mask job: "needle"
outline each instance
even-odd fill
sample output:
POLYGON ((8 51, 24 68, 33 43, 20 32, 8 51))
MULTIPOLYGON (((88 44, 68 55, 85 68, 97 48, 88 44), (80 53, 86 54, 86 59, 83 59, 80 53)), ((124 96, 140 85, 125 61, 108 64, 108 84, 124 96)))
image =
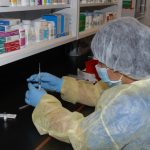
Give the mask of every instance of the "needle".
POLYGON ((39 67, 38 80, 38 88, 40 91, 41 87, 41 79, 40 79, 41 67, 40 63, 39 62, 39 67))

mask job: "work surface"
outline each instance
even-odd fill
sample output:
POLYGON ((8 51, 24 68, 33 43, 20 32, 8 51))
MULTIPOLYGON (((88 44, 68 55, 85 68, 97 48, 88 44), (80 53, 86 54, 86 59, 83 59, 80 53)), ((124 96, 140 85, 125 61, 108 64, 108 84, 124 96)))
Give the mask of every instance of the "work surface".
MULTIPOLYGON (((66 54, 60 46, 57 50, 52 51, 39 55, 29 58, 23 60, 0 68, 0 92, 1 90, 0 97, 0 113, 16 113, 17 115, 16 120, 8 120, 5 123, 3 119, 0 119, 0 150, 11 150, 9 149, 16 150, 72 150, 71 145, 59 141, 55 139, 51 138, 47 135, 41 136, 37 131, 32 122, 32 118, 31 117, 33 109, 31 106, 23 110, 19 110, 19 107, 25 105, 24 98, 25 100, 25 93, 27 89, 27 85, 26 78, 33 74, 38 72, 38 63, 41 62, 41 70, 44 72, 49 72, 60 77, 71 73, 75 74, 78 66, 75 59, 70 59, 66 54)), ((62 101, 63 106, 67 108, 72 111, 81 111, 86 115, 93 111, 95 108, 85 107, 79 104, 75 105, 62 101)), ((80 59, 78 63, 85 61, 80 59)), ((61 97, 57 94, 58 98, 61 97)))
MULTIPOLYGON (((17 113, 17 118, 14 120, 7 120, 7 122, 5 122, 2 120, 0 120, 0 149, 5 150, 11 150, 9 149, 18 150, 73 150, 72 146, 63 142, 61 142, 47 135, 42 136, 40 135, 39 134, 35 128, 32 122, 31 115, 33 110, 32 106, 27 108, 17 113)), ((63 105, 67 108, 73 111, 76 110, 83 113, 85 116, 90 113, 93 112, 94 108, 92 108, 81 105, 78 104, 73 106, 74 105, 64 102, 63 101, 63 105)))

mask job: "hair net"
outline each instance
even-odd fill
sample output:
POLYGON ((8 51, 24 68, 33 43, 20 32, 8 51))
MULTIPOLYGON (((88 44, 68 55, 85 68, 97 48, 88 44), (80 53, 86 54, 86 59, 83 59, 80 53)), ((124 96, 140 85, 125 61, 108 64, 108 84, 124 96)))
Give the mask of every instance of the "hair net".
POLYGON ((142 24, 138 21, 135 19, 131 17, 122 17, 113 21, 112 21, 106 25, 101 29, 97 33, 93 39, 91 46, 94 55, 100 62, 104 63, 108 67, 116 71, 118 71, 126 75, 135 79, 140 79, 148 77, 150 74, 150 28, 142 24))

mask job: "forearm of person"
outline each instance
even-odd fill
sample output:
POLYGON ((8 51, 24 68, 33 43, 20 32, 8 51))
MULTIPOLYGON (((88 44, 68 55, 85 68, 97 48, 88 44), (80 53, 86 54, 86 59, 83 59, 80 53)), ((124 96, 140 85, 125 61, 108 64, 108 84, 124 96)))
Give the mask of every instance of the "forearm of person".
POLYGON ((81 119, 82 120, 84 118, 83 115, 77 112, 71 112, 63 107, 58 99, 51 95, 46 94, 46 95, 43 96, 41 100, 37 106, 34 110, 32 115, 32 119, 34 124, 41 135, 46 134, 48 134, 53 137, 57 139, 65 142, 70 143, 70 141, 68 135, 71 130, 75 130, 75 129, 78 125, 81 119))
POLYGON ((107 85, 101 82, 99 82, 95 84, 92 83, 84 80, 76 80, 75 78, 69 77, 63 77, 64 80, 61 91, 61 96, 63 100, 76 104, 74 103, 81 103, 90 106, 95 106, 97 102, 98 99, 103 91, 107 88, 108 88, 107 85))

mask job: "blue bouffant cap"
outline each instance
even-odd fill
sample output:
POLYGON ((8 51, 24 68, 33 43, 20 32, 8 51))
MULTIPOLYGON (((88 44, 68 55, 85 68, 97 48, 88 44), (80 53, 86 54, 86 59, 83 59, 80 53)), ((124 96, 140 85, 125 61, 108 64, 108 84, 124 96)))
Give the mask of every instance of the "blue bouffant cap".
POLYGON ((97 32, 95 36, 92 41, 91 48, 94 55, 99 61, 103 63, 108 67, 116 71, 118 71, 134 79, 140 80, 138 79, 140 79, 149 77, 150 73, 150 28, 144 25, 134 18, 130 17, 121 17, 121 18, 114 20, 110 22, 97 32))

